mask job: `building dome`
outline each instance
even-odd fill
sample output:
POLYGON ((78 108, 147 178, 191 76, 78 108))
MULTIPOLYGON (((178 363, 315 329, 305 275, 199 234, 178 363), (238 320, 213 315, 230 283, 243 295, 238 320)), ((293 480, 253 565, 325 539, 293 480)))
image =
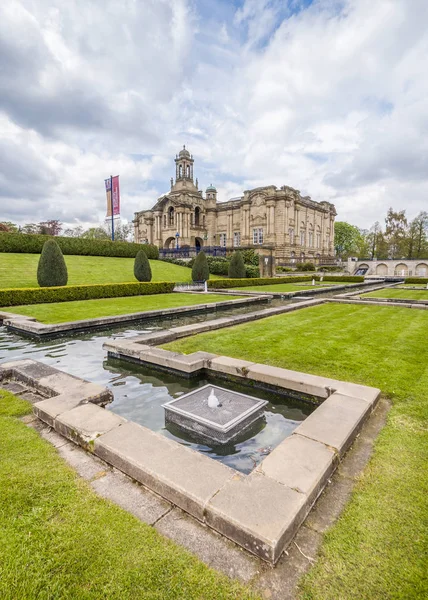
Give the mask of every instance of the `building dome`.
POLYGON ((188 150, 185 147, 185 145, 183 145, 183 149, 179 152, 179 157, 182 158, 190 158, 190 154, 188 150))
POLYGON ((206 188, 206 192, 217 192, 216 187, 211 184, 206 188))

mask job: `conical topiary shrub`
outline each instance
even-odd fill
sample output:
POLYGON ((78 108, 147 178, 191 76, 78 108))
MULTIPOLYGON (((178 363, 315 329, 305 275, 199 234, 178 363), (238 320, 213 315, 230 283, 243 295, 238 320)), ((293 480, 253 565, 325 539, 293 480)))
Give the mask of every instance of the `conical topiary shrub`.
POLYGON ((67 267, 61 250, 59 246, 55 240, 49 240, 44 243, 38 264, 37 275, 38 283, 40 287, 44 287, 63 286, 67 285, 68 277, 67 267))
POLYGON ((137 280, 141 282, 151 282, 152 276, 151 267, 147 256, 143 250, 139 250, 135 257, 134 266, 134 275, 137 280))
POLYGON ((204 252, 200 251, 197 256, 193 265, 192 270, 192 281, 197 282, 207 281, 209 278, 209 268, 206 256, 204 252))
POLYGON ((235 251, 232 256, 230 261, 229 266, 228 272, 229 278, 246 278, 246 270, 243 258, 241 252, 235 251))

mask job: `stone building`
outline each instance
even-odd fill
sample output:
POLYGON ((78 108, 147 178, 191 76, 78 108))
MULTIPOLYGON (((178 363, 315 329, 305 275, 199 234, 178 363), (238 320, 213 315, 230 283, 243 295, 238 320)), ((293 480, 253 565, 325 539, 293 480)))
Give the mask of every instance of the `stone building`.
POLYGON ((152 243, 164 249, 191 247, 198 250, 203 247, 252 247, 260 249, 272 249, 276 262, 282 264, 330 258, 334 256, 334 221, 336 214, 334 205, 327 202, 315 202, 309 196, 302 197, 299 191, 287 186, 267 186, 245 191, 243 196, 224 202, 217 202, 217 189, 212 185, 207 187, 204 195, 198 188, 198 179, 194 180, 194 158, 184 146, 175 159, 176 170, 175 179, 171 178, 171 190, 159 198, 151 210, 136 212, 134 220, 135 240, 140 243, 152 243))

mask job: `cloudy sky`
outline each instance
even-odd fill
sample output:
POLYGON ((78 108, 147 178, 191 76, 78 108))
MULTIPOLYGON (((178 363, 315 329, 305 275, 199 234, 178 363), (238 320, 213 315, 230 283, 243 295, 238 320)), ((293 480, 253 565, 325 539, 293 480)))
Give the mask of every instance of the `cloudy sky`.
POLYGON ((220 201, 241 194, 243 190, 267 184, 290 185, 317 200, 335 202, 339 218, 365 228, 384 218, 387 208, 405 209, 409 218, 428 208, 428 32, 425 0, 3 0, 0 4, 0 219, 23 223, 57 218, 69 225, 99 224, 105 217, 104 177, 120 174, 123 218, 130 221, 135 211, 150 208, 157 197, 169 189, 169 179, 174 173, 173 157, 185 143, 193 155, 201 189, 215 182, 220 201))

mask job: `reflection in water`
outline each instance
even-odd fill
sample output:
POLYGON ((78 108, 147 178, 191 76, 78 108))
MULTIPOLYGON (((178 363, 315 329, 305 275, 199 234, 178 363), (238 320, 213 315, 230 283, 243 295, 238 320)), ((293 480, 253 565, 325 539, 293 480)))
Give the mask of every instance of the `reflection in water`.
MULTIPOLYGON (((198 444, 182 431, 171 428, 165 429, 163 403, 208 383, 207 379, 188 379, 112 359, 106 360, 106 354, 101 345, 111 337, 124 338, 140 334, 145 331, 172 326, 171 318, 148 323, 138 323, 101 332, 83 334, 42 341, 29 340, 8 332, 0 326, 0 361, 29 358, 48 364, 66 372, 110 388, 114 395, 114 400, 109 407, 112 411, 147 427, 243 472, 250 472, 265 455, 293 431, 296 427, 314 408, 268 392, 251 389, 232 383, 210 379, 215 384, 269 400, 265 410, 265 419, 232 443, 224 446, 198 444)), ((172 323, 176 326, 216 318, 220 315, 212 313, 175 318, 172 323)), ((221 315, 243 313, 249 309, 222 310, 221 315)))

